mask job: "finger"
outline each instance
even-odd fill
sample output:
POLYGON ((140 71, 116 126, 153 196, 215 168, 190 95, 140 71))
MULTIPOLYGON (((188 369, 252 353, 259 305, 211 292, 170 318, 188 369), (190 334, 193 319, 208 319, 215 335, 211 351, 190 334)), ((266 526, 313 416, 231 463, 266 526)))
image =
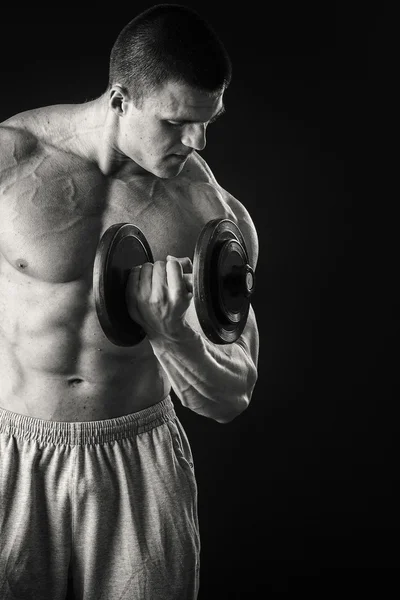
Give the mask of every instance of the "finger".
POLYGON ((150 296, 152 288, 153 263, 144 263, 140 269, 140 278, 138 287, 138 291, 142 299, 148 299, 150 296))
POLYGON ((183 274, 183 279, 187 292, 192 295, 193 293, 193 265, 191 259, 188 257, 183 257, 179 258, 169 255, 168 255, 166 260, 174 260, 178 262, 182 266, 183 274))
POLYGON ((188 257, 180 257, 180 258, 169 255, 168 254, 167 259, 168 260, 174 260, 178 261, 181 265, 183 270, 183 273, 191 273, 193 270, 193 265, 191 259, 188 257))
POLYGON ((187 294, 188 293, 187 288, 185 282, 183 278, 183 269, 181 263, 177 260, 173 258, 167 259, 166 267, 168 287, 171 295, 173 298, 177 298, 187 294))
POLYGON ((141 268, 141 264, 137 266, 133 267, 130 271, 128 275, 127 282, 127 287, 126 285, 127 290, 130 294, 134 294, 136 289, 138 288, 138 285, 140 281, 141 268))
POLYGON ((152 279, 152 291, 151 293, 154 298, 162 299, 166 297, 168 285, 167 282, 166 263, 163 261, 156 261, 153 266, 152 279))
POLYGON ((140 280, 141 266, 136 266, 131 269, 129 274, 126 287, 126 291, 125 295, 128 312, 131 318, 139 323, 140 318, 137 305, 138 289, 140 284, 140 280))

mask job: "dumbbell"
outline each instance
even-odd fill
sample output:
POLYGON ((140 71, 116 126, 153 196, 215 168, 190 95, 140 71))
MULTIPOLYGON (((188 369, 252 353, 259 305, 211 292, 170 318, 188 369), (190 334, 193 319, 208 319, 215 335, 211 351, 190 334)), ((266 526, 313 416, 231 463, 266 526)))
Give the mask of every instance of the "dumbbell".
MULTIPOLYGON (((232 220, 223 218, 211 220, 204 225, 196 243, 193 262, 193 297, 198 320, 206 337, 215 344, 229 344, 237 340, 244 330, 248 317, 250 301, 255 289, 255 273, 249 262, 249 258, 244 238, 239 228, 232 220)), ((93 272, 93 290, 97 315, 104 334, 114 344, 120 346, 135 346, 147 336, 143 328, 130 317, 127 307, 125 295, 128 278, 132 267, 148 262, 154 263, 153 255, 149 244, 143 232, 132 223, 116 223, 108 228, 101 237, 96 253, 93 272)))

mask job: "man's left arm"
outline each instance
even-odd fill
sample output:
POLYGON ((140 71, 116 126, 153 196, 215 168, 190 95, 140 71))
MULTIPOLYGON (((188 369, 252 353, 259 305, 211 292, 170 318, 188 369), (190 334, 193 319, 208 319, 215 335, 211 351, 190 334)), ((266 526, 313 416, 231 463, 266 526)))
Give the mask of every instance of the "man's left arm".
MULTIPOLYGON (((202 331, 195 327, 195 320, 189 318, 193 313, 193 304, 187 313, 182 325, 173 336, 149 336, 155 354, 168 376, 175 393, 184 406, 197 413, 223 423, 231 421, 248 407, 258 378, 259 335, 255 313, 251 305, 246 325, 242 334, 235 343, 218 345, 211 342, 202 331)), ((237 224, 244 238, 251 265, 256 272, 259 250, 258 237, 256 229, 248 211, 243 205, 226 191, 222 190, 228 205, 236 218, 237 224)), ((177 261, 168 262, 170 273, 174 268, 178 269, 177 261)))
POLYGON ((168 376, 175 393, 183 405, 197 413, 223 423, 229 422, 246 409, 250 402, 258 376, 257 371, 259 345, 258 330, 254 311, 251 306, 245 330, 235 343, 224 345, 216 345, 185 323, 180 333, 170 339, 160 337, 150 340, 155 354, 168 376))

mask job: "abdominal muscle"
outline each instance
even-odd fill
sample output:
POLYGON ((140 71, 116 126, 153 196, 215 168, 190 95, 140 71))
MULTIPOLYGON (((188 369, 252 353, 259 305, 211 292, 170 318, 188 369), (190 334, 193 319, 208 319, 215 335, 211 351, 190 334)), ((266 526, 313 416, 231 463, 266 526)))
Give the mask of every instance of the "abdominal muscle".
POLYGON ((109 419, 139 411, 160 401, 170 393, 170 385, 165 373, 155 357, 147 338, 134 347, 120 347, 109 342, 100 327, 95 309, 91 287, 85 280, 61 284, 41 282, 21 274, 1 260, 0 278, 0 407, 21 414, 54 421, 83 421, 109 419))

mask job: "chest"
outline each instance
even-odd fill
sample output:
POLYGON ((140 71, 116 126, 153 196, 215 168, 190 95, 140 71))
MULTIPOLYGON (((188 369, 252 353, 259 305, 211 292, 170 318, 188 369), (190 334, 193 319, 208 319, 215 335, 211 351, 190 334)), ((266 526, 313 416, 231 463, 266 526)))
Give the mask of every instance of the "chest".
POLYGON ((114 223, 130 222, 140 228, 148 240, 155 260, 164 260, 167 254, 180 257, 187 256, 193 259, 195 244, 202 227, 209 219, 232 215, 215 188, 208 183, 196 182, 183 178, 172 180, 163 180, 147 177, 138 177, 127 180, 105 177, 98 172, 81 169, 62 171, 55 169, 40 173, 40 166, 21 173, 13 180, 0 188, 0 245, 3 256, 14 267, 21 272, 43 281, 62 283, 85 278, 90 279, 98 243, 104 231, 114 223))

